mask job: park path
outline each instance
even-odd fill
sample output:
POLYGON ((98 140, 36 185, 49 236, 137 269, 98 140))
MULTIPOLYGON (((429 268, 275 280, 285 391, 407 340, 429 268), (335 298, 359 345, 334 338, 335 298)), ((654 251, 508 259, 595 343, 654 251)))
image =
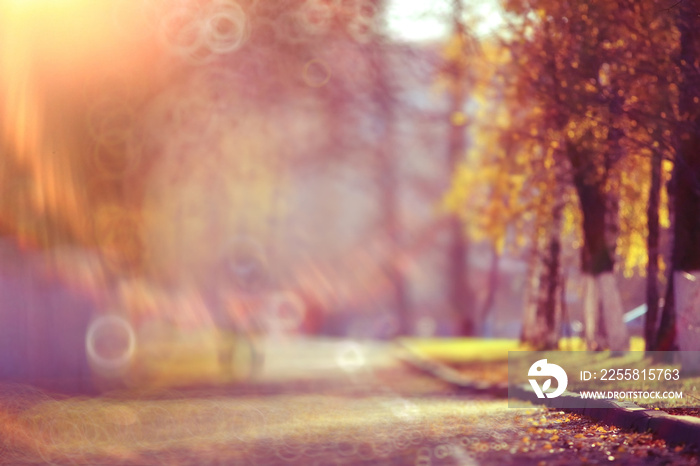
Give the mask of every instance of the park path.
POLYGON ((5 464, 48 462, 59 464, 130 464, 139 465, 234 464, 269 465, 286 464, 325 465, 339 464, 478 465, 578 464, 584 461, 594 464, 695 464, 696 459, 681 450, 671 449, 647 435, 623 433, 616 429, 603 427, 576 416, 540 408, 508 409, 506 401, 484 393, 468 393, 406 367, 395 358, 391 344, 301 339, 268 342, 266 367, 256 382, 233 386, 199 387, 135 392, 97 397, 54 397, 26 387, 3 386, 0 398, 2 406, 0 423, 2 446, 0 457, 5 464))

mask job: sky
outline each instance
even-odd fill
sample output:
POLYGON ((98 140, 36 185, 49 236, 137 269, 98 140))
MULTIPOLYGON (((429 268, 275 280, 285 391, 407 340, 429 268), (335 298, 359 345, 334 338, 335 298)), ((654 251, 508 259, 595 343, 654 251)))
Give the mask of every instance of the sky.
MULTIPOLYGON (((450 19, 449 21, 452 0, 390 0, 388 30, 398 38, 414 42, 439 40, 445 38, 450 30, 450 19)), ((503 24, 503 20, 497 0, 464 0, 465 9, 473 20, 472 27, 475 34, 482 37, 491 34, 503 24)))

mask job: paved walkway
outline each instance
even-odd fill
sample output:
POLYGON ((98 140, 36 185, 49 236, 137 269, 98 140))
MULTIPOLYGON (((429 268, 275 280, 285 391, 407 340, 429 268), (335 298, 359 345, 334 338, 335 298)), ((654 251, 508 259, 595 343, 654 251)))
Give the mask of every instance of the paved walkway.
MULTIPOLYGON (((541 408, 526 410, 509 409, 505 400, 494 399, 488 394, 469 394, 408 368, 394 358, 389 344, 299 340, 269 344, 266 368, 257 382, 246 385, 132 392, 118 396, 91 398, 55 398, 28 388, 3 386, 0 395, 0 436, 3 440, 0 456, 5 463, 51 462, 61 464, 179 464, 302 464, 309 465, 352 464, 467 465, 578 464, 584 451, 590 461, 610 464, 617 453, 611 445, 587 434, 577 437, 578 447, 568 444, 562 432, 573 422, 582 433, 592 424, 541 408), (580 442, 591 442, 592 448, 580 442)), ((625 463, 649 464, 647 456, 632 456, 625 463)), ((678 453, 664 450, 677 463, 692 461, 678 453)))

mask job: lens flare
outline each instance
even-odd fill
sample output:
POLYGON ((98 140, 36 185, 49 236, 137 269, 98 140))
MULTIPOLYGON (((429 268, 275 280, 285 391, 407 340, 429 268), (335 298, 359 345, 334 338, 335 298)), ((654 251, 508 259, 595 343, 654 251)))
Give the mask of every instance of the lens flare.
POLYGON ((115 315, 104 315, 95 319, 88 328, 86 336, 86 348, 89 360, 102 375, 110 376, 121 375, 129 365, 134 355, 136 348, 136 336, 130 323, 122 317, 115 315))

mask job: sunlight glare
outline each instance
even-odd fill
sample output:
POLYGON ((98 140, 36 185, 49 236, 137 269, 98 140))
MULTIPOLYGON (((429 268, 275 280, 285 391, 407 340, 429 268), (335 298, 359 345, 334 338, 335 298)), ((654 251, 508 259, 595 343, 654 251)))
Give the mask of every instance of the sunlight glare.
MULTIPOLYGON (((441 41, 445 39, 449 33, 451 26, 450 15, 451 17, 452 2, 445 0, 433 0, 427 2, 423 0, 390 0, 387 29, 388 34, 395 38, 409 42, 420 42, 441 41)), ((481 37, 487 36, 492 34, 504 25, 502 10, 497 0, 482 1, 477 7, 464 2, 467 24, 471 27, 474 34, 481 37)))

